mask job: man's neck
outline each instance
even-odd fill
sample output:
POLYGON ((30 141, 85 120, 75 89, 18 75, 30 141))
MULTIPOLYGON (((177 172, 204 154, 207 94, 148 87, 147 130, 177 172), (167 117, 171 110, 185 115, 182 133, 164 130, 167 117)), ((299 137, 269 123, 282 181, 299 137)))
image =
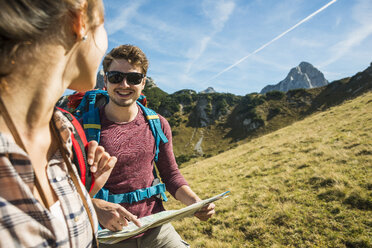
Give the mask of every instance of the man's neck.
POLYGON ((129 106, 125 107, 122 107, 117 105, 111 101, 109 101, 107 105, 105 107, 105 112, 106 116, 110 121, 117 122, 130 122, 134 120, 138 113, 138 107, 136 103, 137 102, 135 102, 129 106))

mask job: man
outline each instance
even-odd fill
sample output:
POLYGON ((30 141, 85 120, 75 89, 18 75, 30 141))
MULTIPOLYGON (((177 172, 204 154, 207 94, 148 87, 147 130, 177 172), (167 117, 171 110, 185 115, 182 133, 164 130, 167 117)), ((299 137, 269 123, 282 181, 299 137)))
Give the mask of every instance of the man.
MULTIPOLYGON (((113 49, 104 59, 103 66, 105 74, 104 79, 110 101, 100 109, 101 128, 100 143, 109 154, 117 157, 118 161, 105 186, 111 194, 121 194, 149 187, 152 185, 154 179, 153 168, 156 147, 154 137, 142 110, 136 102, 145 86, 148 61, 144 53, 137 47, 130 45, 123 45, 113 49)), ((174 156, 172 145, 171 129, 166 119, 159 115, 162 130, 168 139, 167 143, 160 142, 157 166, 161 178, 170 194, 178 200, 187 205, 200 201, 199 197, 193 192, 179 171, 174 156)), ((95 199, 95 206, 101 225, 111 230, 121 230, 122 226, 127 224, 128 219, 139 225, 138 218, 163 211, 162 200, 155 196, 151 197, 137 202, 116 204, 95 199)), ((136 237, 108 247, 188 247, 187 243, 182 240, 171 224, 165 224, 136 237)), ((211 203, 194 215, 203 220, 208 220, 214 213, 215 204, 211 203)))

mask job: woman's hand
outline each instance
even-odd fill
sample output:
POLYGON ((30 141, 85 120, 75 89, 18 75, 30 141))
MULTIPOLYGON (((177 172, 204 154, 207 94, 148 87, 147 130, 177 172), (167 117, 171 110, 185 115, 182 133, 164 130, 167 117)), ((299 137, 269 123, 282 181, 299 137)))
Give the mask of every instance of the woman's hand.
POLYGON ((90 166, 90 170, 93 175, 95 179, 95 182, 93 187, 89 193, 92 198, 102 187, 103 187, 110 175, 112 170, 117 162, 117 158, 115 156, 111 156, 107 153, 103 147, 98 145, 97 141, 89 141, 87 148, 87 161, 90 166))

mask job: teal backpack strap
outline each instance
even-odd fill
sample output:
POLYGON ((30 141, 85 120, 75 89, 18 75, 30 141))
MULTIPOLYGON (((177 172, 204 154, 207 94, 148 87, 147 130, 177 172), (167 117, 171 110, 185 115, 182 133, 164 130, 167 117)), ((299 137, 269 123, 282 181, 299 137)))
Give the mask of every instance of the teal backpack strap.
POLYGON ((161 123, 159 117, 155 111, 144 106, 139 102, 137 100, 137 103, 141 108, 143 111, 145 116, 149 123, 150 127, 151 130, 155 139, 155 142, 156 148, 154 161, 157 162, 158 158, 160 141, 164 142, 162 143, 166 143, 169 141, 168 140, 163 131, 162 132, 161 123))
POLYGON ((93 198, 96 198, 101 199, 107 201, 108 201, 109 197, 109 190, 103 187, 102 187, 99 192, 95 194, 93 198))
POLYGON ((110 202, 117 203, 127 203, 131 204, 135 202, 141 201, 145 199, 151 198, 152 196, 160 194, 164 192, 165 192, 165 185, 163 184, 157 184, 157 185, 141 189, 136 190, 132 192, 120 194, 110 194, 107 189, 102 188, 94 197, 95 198, 103 199, 110 202), (105 198, 100 198, 103 197, 105 198))
POLYGON ((88 143, 89 142, 93 140, 97 141, 99 144, 100 139, 101 127, 99 111, 98 107, 83 114, 83 126, 87 139, 88 143))
POLYGON ((88 106, 88 111, 84 113, 83 114, 83 127, 85 131, 88 142, 94 140, 98 142, 99 144, 100 139, 101 127, 100 120, 99 109, 95 106, 97 98, 97 95, 102 95, 106 97, 106 101, 108 101, 108 96, 107 91, 101 90, 91 90, 93 91, 88 91, 84 96, 83 100, 84 104, 88 106))
MULTIPOLYGON (((169 142, 163 131, 161 127, 161 123, 158 115, 155 111, 151 109, 146 107, 138 101, 137 102, 137 103, 141 108, 144 113, 145 116, 149 123, 150 127, 151 130, 155 139, 155 145, 156 147, 154 160, 156 164, 157 160, 158 162, 158 158, 160 142, 161 140, 164 144, 165 143, 169 142)), ((155 178, 153 184, 160 184, 160 180, 156 173, 156 169, 155 166, 153 170, 154 178, 155 178)), ((167 198, 164 192, 160 193, 163 199, 163 201, 167 201, 167 198)))
MULTIPOLYGON (((165 185, 162 183, 153 186, 141 189, 136 190, 128 193, 118 194, 111 194, 107 189, 103 187, 94 197, 95 198, 101 199, 114 203, 127 203, 131 204, 135 202, 142 201, 142 200, 150 198, 155 195, 164 194, 165 190, 165 185)), ((165 202, 167 199, 166 200, 163 199, 165 202)))
POLYGON ((96 96, 99 95, 104 95, 108 102, 109 98, 106 90, 92 90, 85 92, 85 93, 80 103, 76 108, 73 113, 75 116, 78 119, 82 117, 83 113, 87 112, 87 109, 90 110, 94 108, 96 101, 96 96))

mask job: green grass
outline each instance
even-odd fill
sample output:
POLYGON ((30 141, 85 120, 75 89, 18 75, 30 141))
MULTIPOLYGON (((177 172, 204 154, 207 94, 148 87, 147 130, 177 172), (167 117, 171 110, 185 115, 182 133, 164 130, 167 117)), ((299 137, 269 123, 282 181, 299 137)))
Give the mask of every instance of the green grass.
MULTIPOLYGON (((264 136, 260 137, 221 154, 198 162, 189 162, 181 170, 193 189, 203 199, 228 190, 232 191, 230 197, 216 202, 217 215, 205 223, 195 218, 189 218, 173 223, 183 238, 191 243, 192 247, 345 247, 372 247, 372 91, 355 99, 321 113, 315 114, 303 120, 264 136)), ((167 209, 176 209, 182 207, 174 199, 165 205, 167 209)))

